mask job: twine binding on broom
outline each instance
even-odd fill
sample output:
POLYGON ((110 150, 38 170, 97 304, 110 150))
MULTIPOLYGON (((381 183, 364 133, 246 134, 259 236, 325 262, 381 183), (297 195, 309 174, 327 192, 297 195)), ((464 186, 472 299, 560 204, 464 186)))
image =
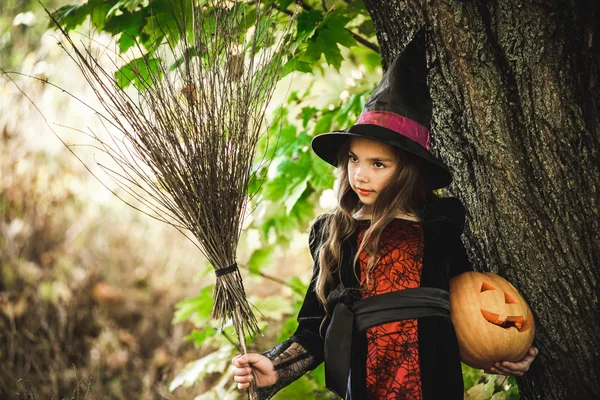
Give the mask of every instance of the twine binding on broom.
POLYGON ((236 262, 228 267, 215 270, 215 275, 218 277, 228 274, 238 271, 239 271, 237 264, 236 262))

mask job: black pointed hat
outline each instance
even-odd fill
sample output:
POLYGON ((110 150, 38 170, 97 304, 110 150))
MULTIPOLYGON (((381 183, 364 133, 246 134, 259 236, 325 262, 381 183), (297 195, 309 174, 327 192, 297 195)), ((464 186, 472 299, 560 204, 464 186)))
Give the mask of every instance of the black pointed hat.
POLYGON ((347 129, 318 135, 312 139, 312 148, 317 155, 331 165, 337 166, 339 149, 351 136, 362 137, 378 141, 400 148, 421 158, 423 172, 435 189, 449 185, 452 180, 448 167, 440 160, 428 151, 432 110, 432 102, 427 84, 427 69, 424 31, 421 30, 398 56, 394 59, 376 88, 367 101, 360 117, 356 124, 347 129))

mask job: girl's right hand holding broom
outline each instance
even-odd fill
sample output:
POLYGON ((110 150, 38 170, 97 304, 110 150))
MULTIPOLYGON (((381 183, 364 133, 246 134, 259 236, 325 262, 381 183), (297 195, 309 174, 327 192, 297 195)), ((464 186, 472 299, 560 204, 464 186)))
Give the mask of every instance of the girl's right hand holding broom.
POLYGON ((275 370, 272 361, 268 358, 260 354, 253 353, 249 353, 244 355, 238 355, 232 359, 234 379, 234 381, 238 383, 238 389, 243 390, 248 389, 252 380, 256 378, 256 387, 258 388, 270 386, 276 383, 277 379, 277 374, 275 370))

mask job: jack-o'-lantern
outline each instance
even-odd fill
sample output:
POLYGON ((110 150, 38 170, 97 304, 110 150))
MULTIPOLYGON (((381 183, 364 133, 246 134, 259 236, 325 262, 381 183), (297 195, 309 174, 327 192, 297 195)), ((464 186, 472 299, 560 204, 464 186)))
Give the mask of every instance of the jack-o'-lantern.
POLYGON ((499 361, 508 361, 515 362, 520 360, 525 356, 533 341, 535 330, 533 317, 530 308, 511 283, 493 273, 465 272, 454 278, 450 282, 450 296, 451 318, 456 332, 462 361, 471 367, 485 369, 499 361))

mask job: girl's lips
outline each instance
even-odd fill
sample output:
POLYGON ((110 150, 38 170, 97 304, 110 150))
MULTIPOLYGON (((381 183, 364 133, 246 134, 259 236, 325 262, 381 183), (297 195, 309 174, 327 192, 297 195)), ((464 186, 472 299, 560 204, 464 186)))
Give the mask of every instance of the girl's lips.
POLYGON ((357 188, 358 193, 362 195, 368 195, 372 193, 373 193, 373 191, 367 190, 365 190, 357 188))

